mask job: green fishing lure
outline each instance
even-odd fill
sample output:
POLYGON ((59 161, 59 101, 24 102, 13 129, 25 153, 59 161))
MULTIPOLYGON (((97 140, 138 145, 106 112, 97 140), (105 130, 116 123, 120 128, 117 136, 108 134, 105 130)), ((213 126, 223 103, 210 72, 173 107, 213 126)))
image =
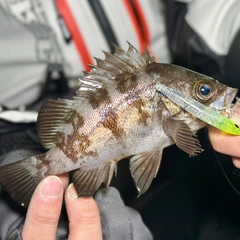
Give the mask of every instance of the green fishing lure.
POLYGON ((240 130, 239 126, 229 119, 216 111, 207 106, 206 106, 190 97, 184 95, 177 91, 162 84, 158 83, 156 86, 156 90, 160 92, 172 101, 177 104, 188 112, 192 114, 201 120, 216 128, 217 128, 227 133, 234 135, 240 135, 240 130))

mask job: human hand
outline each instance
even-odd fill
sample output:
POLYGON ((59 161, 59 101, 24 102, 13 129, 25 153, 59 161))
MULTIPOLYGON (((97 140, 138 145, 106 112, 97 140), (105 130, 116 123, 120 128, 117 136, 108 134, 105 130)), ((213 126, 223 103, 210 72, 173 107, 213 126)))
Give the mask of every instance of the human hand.
MULTIPOLYGON (((240 147, 239 149, 240 143, 240 136, 235 136, 227 134, 213 127, 209 127, 209 138, 212 145, 215 150, 221 153, 226 154, 232 156, 232 160, 235 167, 240 168, 240 147)), ((237 101, 233 108, 233 114, 231 118, 231 120, 235 122, 236 124, 240 125, 240 101, 237 101)))
POLYGON ((67 187, 64 198, 65 198, 66 207, 69 221, 69 234, 68 239, 70 240, 91 239, 98 240, 102 239, 101 225, 99 211, 96 203, 92 197, 84 197, 77 198, 77 194, 73 185, 71 183, 67 188, 68 182, 68 175, 65 174, 59 177, 51 176, 46 178, 40 182, 34 193, 30 203, 22 232, 22 236, 23 240, 51 240, 56 239, 56 235, 63 199, 64 189, 67 187))

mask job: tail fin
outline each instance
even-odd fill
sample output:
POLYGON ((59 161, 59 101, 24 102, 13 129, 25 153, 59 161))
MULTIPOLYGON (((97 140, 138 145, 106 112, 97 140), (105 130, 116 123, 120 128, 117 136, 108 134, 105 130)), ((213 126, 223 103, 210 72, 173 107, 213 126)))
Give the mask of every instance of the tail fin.
POLYGON ((37 170, 36 165, 37 161, 37 157, 34 156, 17 162, 6 165, 0 167, 0 183, 3 187, 10 195, 13 199, 21 205, 27 207, 29 203, 34 191, 38 184, 43 178, 41 175, 39 170, 37 170))

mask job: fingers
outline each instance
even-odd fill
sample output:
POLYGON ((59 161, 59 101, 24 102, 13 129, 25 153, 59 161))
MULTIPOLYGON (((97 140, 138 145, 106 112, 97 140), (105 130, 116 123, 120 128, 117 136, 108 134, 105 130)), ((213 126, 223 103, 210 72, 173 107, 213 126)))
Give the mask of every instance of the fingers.
POLYGON ((102 235, 99 210, 95 201, 92 197, 82 197, 78 198, 78 196, 73 184, 70 184, 65 193, 65 198, 69 221, 69 240, 89 239, 100 240, 102 239, 102 235))
POLYGON ((65 190, 67 187, 69 183, 69 173, 64 173, 58 176, 61 180, 63 184, 63 189, 65 190))
POLYGON ((215 128, 211 127, 209 127, 209 138, 212 145, 215 150, 221 153, 223 153, 232 156, 240 157, 240 147, 239 149, 240 143, 240 136, 235 136, 223 133, 223 132, 215 128))
MULTIPOLYGON (((240 143, 240 136, 235 136, 223 133, 223 132, 215 128, 211 127, 209 127, 209 138, 212 145, 215 150, 221 153, 226 154, 232 156, 233 164, 238 168, 240 168, 240 147, 239 149, 240 143)), ((233 108, 233 115, 231 118, 232 122, 233 121, 239 125, 240 123, 240 102, 238 101, 233 108)))
MULTIPOLYGON (((25 222, 22 233, 22 238, 25 240, 31 239, 32 240, 51 240, 56 239, 56 233, 63 200, 63 192, 68 183, 68 175, 64 174, 58 177, 52 176, 46 178, 40 183, 36 189, 29 206, 25 222)), ((69 221, 69 240, 89 239, 100 240, 102 239, 100 217, 97 205, 92 197, 86 198, 78 198, 77 193, 72 183, 66 190, 65 197, 69 221)))
POLYGON ((234 164, 236 168, 240 168, 240 158, 238 157, 232 157, 233 164, 234 164))
MULTIPOLYGON (((55 176, 51 176, 42 180, 36 189, 34 193, 31 201, 29 206, 25 222, 22 233, 22 238, 25 240, 51 240, 56 239, 56 231, 61 210, 63 197, 63 184, 60 178, 55 176)), ((64 180, 67 176, 63 176, 64 180)))

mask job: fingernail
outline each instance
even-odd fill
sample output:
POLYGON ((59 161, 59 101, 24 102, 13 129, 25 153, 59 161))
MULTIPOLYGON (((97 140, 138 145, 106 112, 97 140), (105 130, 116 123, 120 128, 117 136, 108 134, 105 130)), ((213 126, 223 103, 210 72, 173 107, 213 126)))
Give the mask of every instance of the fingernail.
POLYGON ((71 183, 68 188, 68 193, 70 197, 70 198, 74 199, 78 198, 78 194, 73 184, 74 183, 71 183))
POLYGON ((62 183, 60 179, 58 177, 54 176, 51 176, 44 179, 43 186, 41 192, 41 196, 45 198, 57 198, 61 195, 62 191, 62 183))

